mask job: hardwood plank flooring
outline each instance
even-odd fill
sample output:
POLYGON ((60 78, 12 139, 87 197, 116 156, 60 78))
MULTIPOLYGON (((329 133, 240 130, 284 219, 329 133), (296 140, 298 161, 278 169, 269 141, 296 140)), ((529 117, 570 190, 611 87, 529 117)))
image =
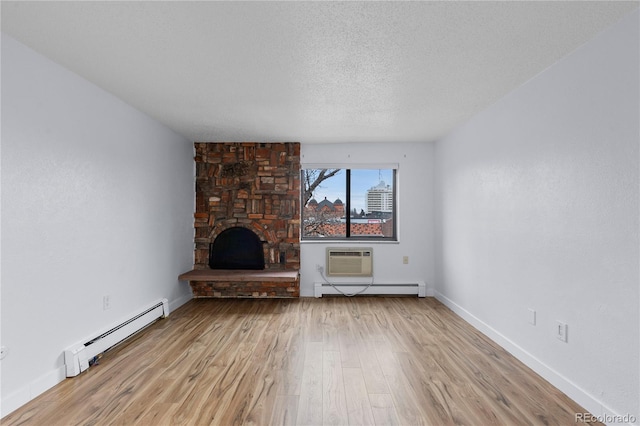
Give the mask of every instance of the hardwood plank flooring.
POLYGON ((104 355, 99 364, 74 378, 67 379, 1 420, 2 426, 25 425, 448 425, 563 425, 575 423, 575 414, 586 411, 433 298, 397 297, 327 297, 320 299, 194 299, 104 355))

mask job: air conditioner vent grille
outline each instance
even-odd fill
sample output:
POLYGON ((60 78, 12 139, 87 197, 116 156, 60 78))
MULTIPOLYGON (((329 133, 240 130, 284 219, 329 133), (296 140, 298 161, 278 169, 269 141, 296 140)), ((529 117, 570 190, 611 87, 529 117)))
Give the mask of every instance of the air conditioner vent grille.
POLYGON ((363 255, 363 253, 354 251, 353 252, 343 251, 332 251, 331 254, 332 256, 339 257, 353 256, 358 257, 362 257, 363 255))
POLYGON ((327 276, 351 276, 355 277, 362 276, 372 276, 372 248, 327 248, 327 276))

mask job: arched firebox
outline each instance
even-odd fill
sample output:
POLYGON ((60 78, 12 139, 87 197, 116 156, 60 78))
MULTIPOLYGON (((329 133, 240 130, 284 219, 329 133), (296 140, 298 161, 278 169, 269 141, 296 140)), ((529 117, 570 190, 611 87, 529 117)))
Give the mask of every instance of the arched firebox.
POLYGON ((209 262, 210 269, 237 269, 260 270, 265 269, 265 262, 263 245, 265 242, 261 241, 257 235, 249 229, 238 226, 226 229, 220 233, 210 245, 209 262))

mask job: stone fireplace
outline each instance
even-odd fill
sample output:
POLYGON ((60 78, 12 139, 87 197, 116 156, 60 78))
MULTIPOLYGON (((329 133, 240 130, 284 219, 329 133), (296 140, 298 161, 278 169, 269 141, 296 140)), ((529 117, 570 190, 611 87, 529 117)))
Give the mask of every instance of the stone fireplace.
POLYGON ((195 236, 194 275, 182 274, 181 279, 189 280, 195 297, 299 297, 298 271, 300 266, 300 143, 195 143, 196 185, 196 204, 194 218, 195 236), (249 265, 246 261, 244 249, 253 253, 261 252, 263 268, 249 265), (218 270, 238 270, 243 272, 230 275, 218 270), (220 267, 216 266, 221 260, 230 262, 220 267), (218 253, 213 251, 219 243, 221 249, 218 253), (295 279, 283 279, 286 275, 295 279))

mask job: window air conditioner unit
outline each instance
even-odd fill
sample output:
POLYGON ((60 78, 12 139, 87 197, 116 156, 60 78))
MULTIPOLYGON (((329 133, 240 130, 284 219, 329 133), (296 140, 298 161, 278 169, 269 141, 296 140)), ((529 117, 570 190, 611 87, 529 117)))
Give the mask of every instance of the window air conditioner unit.
POLYGON ((327 276, 349 276, 353 277, 372 276, 372 248, 326 248, 327 259, 326 263, 327 276))

